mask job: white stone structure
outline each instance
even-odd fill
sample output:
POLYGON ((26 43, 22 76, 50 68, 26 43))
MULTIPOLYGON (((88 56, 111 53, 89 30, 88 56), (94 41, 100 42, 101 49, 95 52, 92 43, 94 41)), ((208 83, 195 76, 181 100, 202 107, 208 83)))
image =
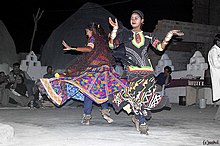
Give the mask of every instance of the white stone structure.
POLYGON ((158 62, 158 63, 155 68, 155 74, 157 75, 162 72, 164 71, 164 67, 167 66, 171 67, 172 71, 174 70, 174 65, 173 67, 172 62, 169 58, 168 55, 164 53, 161 57, 161 58, 158 62))
POLYGON ((189 64, 187 64, 187 70, 175 71, 173 71, 172 75, 173 79, 179 79, 181 78, 190 79, 198 77, 200 77, 200 79, 204 79, 205 70, 209 69, 208 68, 208 63, 205 62, 205 59, 202 55, 200 51, 196 51, 192 57, 191 56, 189 64))
POLYGON ((203 80, 204 78, 205 70, 209 69, 208 68, 208 64, 206 62, 205 64, 205 59, 202 55, 200 51, 196 51, 192 57, 190 58, 190 62, 191 63, 187 64, 187 71, 194 76, 200 76, 203 80))
POLYGON ((39 61, 38 61, 37 57, 33 51, 32 51, 26 56, 26 60, 21 60, 21 64, 20 69, 27 72, 28 74, 31 78, 31 79, 36 81, 37 79, 42 78, 45 73, 46 75, 46 66, 41 66, 41 62, 39 61))
MULTIPOLYGON (((182 38, 182 44, 189 42, 189 43, 193 43, 197 44, 195 49, 196 49, 202 52, 206 58, 206 55, 208 51, 208 50, 213 44, 213 39, 216 34, 220 33, 220 26, 209 25, 194 23, 185 22, 169 20, 159 20, 153 32, 154 36, 155 35, 161 40, 166 36, 167 32, 173 29, 179 29, 183 31, 184 32, 184 36, 180 38, 182 38)), ((188 63, 188 59, 186 60, 183 59, 187 57, 183 55, 187 52, 181 52, 181 48, 179 48, 178 52, 174 54, 168 54, 171 59, 176 70, 172 71, 172 78, 174 79, 187 78, 187 79, 191 77, 192 78, 200 76, 200 80, 204 78, 204 72, 206 68, 207 70, 208 64, 203 60, 207 60, 198 52, 195 52, 193 56, 189 60, 189 65, 188 63), (179 65, 183 65, 187 67, 185 70, 179 69, 179 65), (176 63, 177 61, 178 63, 177 65, 176 63)), ((167 88, 166 90, 166 94, 169 98, 171 103, 178 103, 179 101, 179 96, 187 96, 187 87, 174 87, 172 88, 167 88)), ((212 103, 212 99, 211 88, 203 88, 203 87, 197 92, 200 92, 196 95, 200 98, 204 98, 207 99, 207 104, 211 104, 212 103)), ((159 59, 155 57, 152 57, 152 62, 156 62, 155 64, 157 63, 159 59)), ((190 56, 194 53, 190 52, 187 54, 191 53, 190 56)), ((189 90, 190 90, 191 93, 191 87, 189 90)), ((173 47, 176 49, 178 48, 173 47)), ((178 43, 181 44, 181 42, 178 43)))
MULTIPOLYGON (((188 101, 189 100, 193 102, 191 103, 198 102, 196 100, 204 98, 207 99, 207 104, 213 104, 212 99, 212 97, 211 88, 205 87, 199 87, 201 88, 186 86, 184 87, 177 87, 167 88, 166 91, 166 96, 168 96, 170 100, 171 103, 179 103, 179 96, 186 96, 188 101)), ((204 79, 205 70, 208 69, 208 65, 205 61, 205 60, 200 51, 196 51, 192 57, 190 59, 189 64, 187 64, 187 70, 178 71, 174 71, 172 74, 172 78, 175 79, 182 79, 180 78, 189 79, 193 79, 197 77, 200 77, 200 79, 204 79)), ((220 103, 215 103, 218 104, 220 103)))

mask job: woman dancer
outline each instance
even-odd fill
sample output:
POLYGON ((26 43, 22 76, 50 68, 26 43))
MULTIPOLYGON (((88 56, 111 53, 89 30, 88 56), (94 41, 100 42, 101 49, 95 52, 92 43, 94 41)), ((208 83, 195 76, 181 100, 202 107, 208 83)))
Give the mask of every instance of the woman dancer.
POLYGON ((181 36, 184 34, 179 30, 172 30, 168 32, 166 36, 161 43, 156 37, 149 34, 145 34, 141 29, 144 22, 144 14, 139 10, 134 10, 131 15, 130 22, 133 30, 127 30, 126 28, 120 29, 116 18, 114 22, 110 17, 109 22, 113 28, 109 42, 109 46, 113 49, 123 44, 125 47, 115 51, 115 54, 119 53, 125 56, 120 55, 121 59, 124 63, 126 75, 128 82, 128 88, 125 89, 114 95, 112 99, 108 99, 113 105, 116 111, 120 111, 123 107, 128 113, 133 112, 135 116, 131 119, 135 124, 137 131, 140 131, 141 134, 147 134, 148 128, 147 122, 151 117, 151 111, 161 109, 165 106, 170 104, 168 98, 162 96, 158 93, 156 93, 156 89, 154 71, 153 67, 148 56, 147 50, 150 43, 156 50, 163 51, 171 39, 173 35, 181 36))
POLYGON ((46 93, 51 100, 57 105, 60 106, 64 104, 67 100, 71 98, 79 100, 84 101, 84 112, 81 124, 89 125, 91 120, 92 104, 94 102, 101 105, 102 109, 101 112, 104 119, 109 123, 114 122, 110 117, 110 111, 108 107, 108 96, 116 92, 118 92, 122 89, 126 87, 126 80, 121 80, 119 75, 113 70, 112 64, 114 61, 111 56, 110 51, 108 47, 107 37, 103 29, 100 25, 95 23, 91 23, 85 28, 86 34, 88 38, 88 44, 84 47, 78 47, 74 48, 70 46, 64 41, 62 43, 64 47, 64 50, 69 50, 82 52, 84 53, 66 68, 65 76, 57 78, 45 79, 40 79, 40 83, 39 85, 41 93, 46 93))

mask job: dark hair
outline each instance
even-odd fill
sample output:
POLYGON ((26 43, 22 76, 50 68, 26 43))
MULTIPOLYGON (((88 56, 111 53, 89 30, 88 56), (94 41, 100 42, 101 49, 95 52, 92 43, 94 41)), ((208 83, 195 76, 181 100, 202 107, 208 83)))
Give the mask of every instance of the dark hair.
POLYGON ((24 77, 20 74, 19 73, 16 77, 18 76, 21 77, 22 81, 23 84, 24 82, 24 77))
POLYGON ((165 65, 164 70, 167 69, 169 73, 172 73, 172 70, 170 66, 166 66, 165 65))
POLYGON ((213 43, 216 44, 217 44, 217 41, 220 41, 220 34, 216 34, 218 35, 215 35, 213 43))
MULTIPOLYGON (((78 59, 76 61, 75 59, 73 63, 72 61, 67 67, 66 65, 66 70, 67 76, 74 76, 78 75, 87 68, 91 66, 92 61, 93 61, 100 55, 105 56, 110 60, 105 62, 108 65, 114 62, 113 58, 111 54, 111 50, 109 49, 108 48, 108 39, 106 34, 104 30, 101 26, 102 25, 92 22, 85 27, 85 29, 89 29, 92 32, 95 39, 95 49, 91 49, 93 50, 89 53, 85 53, 76 58, 78 59), (75 62, 79 62, 79 63, 76 64, 75 62)), ((101 62, 96 65, 100 66, 103 65, 103 62, 101 62)))
POLYGON ((50 67, 52 70, 52 66, 48 65, 50 66, 47 66, 47 71, 50 67))
MULTIPOLYGON (((141 19, 144 19, 144 15, 142 11, 138 10, 136 10, 132 11, 132 14, 135 13, 139 15, 141 19)), ((141 28, 140 26, 141 30, 144 23, 141 23, 141 28)))
POLYGON ((15 66, 19 66, 20 68, 20 63, 17 62, 13 64, 13 68, 15 66))
POLYGON ((142 11, 139 10, 135 10, 131 13, 134 14, 132 13, 136 13, 142 18, 140 19, 144 19, 144 15, 142 11))
POLYGON ((102 27, 101 26, 101 25, 94 22, 92 22, 86 26, 85 29, 88 29, 93 32, 93 35, 99 35, 105 38, 106 37, 107 37, 106 33, 102 27))

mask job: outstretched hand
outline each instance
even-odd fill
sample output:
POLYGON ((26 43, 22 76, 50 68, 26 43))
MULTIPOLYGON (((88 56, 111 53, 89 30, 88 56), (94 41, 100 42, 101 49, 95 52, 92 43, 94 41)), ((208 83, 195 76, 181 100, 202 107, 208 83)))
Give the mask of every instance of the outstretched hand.
POLYGON ((169 32, 172 32, 174 36, 183 36, 184 34, 185 33, 180 30, 172 30, 169 32))
POLYGON ((77 48, 73 48, 70 46, 63 40, 62 43, 63 46, 65 47, 62 49, 66 51, 67 50, 75 50, 77 48))
POLYGON ((117 19, 115 17, 115 22, 113 21, 111 17, 109 17, 109 24, 114 28, 112 29, 117 30, 119 28, 117 19))
POLYGON ((70 47, 63 39, 62 44, 64 47, 63 51, 64 50, 70 50, 71 47, 70 47))

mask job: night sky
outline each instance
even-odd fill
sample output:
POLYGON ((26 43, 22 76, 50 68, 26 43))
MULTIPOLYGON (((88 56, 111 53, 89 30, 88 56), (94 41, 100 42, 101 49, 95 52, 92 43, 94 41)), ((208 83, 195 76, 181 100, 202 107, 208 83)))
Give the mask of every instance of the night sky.
POLYGON ((40 47, 45 44, 52 31, 56 28, 76 11, 84 4, 87 2, 93 2, 101 5, 109 11, 119 19, 126 27, 130 27, 129 22, 131 10, 138 9, 144 12, 145 16, 145 23, 143 29, 145 31, 152 32, 158 20, 167 19, 180 21, 191 22, 192 20, 192 0, 124 0, 120 1, 112 0, 61 0, 57 1, 35 0, 24 1, 20 0, 18 1, 7 0, 0 7, 0 20, 2 20, 8 30, 14 41, 17 49, 17 53, 22 52, 29 52, 30 44, 34 26, 33 15, 37 13, 38 7, 45 11, 38 23, 38 29, 36 33, 33 48, 34 53, 39 53, 40 47))

